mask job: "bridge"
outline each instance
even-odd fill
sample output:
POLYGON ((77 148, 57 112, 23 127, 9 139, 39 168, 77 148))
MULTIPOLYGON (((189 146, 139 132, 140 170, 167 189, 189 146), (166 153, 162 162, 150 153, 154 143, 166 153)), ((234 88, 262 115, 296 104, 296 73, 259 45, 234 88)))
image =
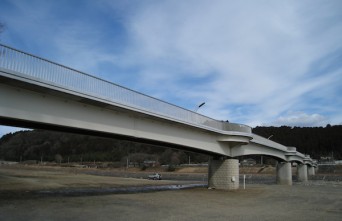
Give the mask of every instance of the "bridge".
POLYGON ((292 185, 292 162, 297 162, 297 174, 299 181, 308 181, 308 175, 314 175, 316 165, 310 156, 299 153, 295 147, 288 147, 252 133, 251 127, 245 125, 219 121, 183 108, 132 90, 42 58, 0 44, 0 124, 12 126, 57 130, 119 138, 204 153, 213 156, 209 162, 208 177, 208 183, 209 187, 221 189, 237 189, 239 185, 239 163, 237 157, 248 155, 269 155, 278 161, 276 179, 279 184, 292 185))

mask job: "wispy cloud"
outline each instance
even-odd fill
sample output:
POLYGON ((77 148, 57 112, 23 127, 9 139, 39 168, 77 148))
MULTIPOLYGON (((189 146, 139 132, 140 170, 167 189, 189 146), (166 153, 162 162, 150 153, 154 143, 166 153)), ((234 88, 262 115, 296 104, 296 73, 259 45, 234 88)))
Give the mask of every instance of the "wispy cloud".
MULTIPOLYGON (((183 78, 190 81, 205 76, 211 76, 210 80, 200 84, 201 91, 182 93, 180 100, 185 98, 197 100, 199 96, 211 105, 206 113, 217 118, 226 118, 237 119, 249 124, 257 121, 252 118, 258 118, 260 122, 271 122, 282 113, 301 110, 311 112, 309 104, 299 106, 311 93, 327 87, 341 85, 341 63, 328 63, 327 66, 338 65, 336 73, 325 72, 319 73, 319 77, 312 77, 312 73, 307 72, 316 62, 342 46, 339 36, 341 36, 341 5, 338 1, 333 3, 287 1, 283 3, 277 2, 255 2, 209 1, 188 1, 177 5, 166 1, 141 8, 129 24, 134 50, 146 68, 158 66, 167 70, 160 73, 170 88, 182 88, 182 83, 179 79, 183 78), (241 111, 241 108, 251 108, 260 113, 250 113, 243 118, 242 114, 251 111, 241 111), (222 116, 220 113, 229 115, 222 116)), ((141 76, 152 81, 159 78, 153 78, 145 71, 141 76)), ((320 96, 340 98, 337 94, 332 94, 328 93, 320 96)))
POLYGON ((301 112, 290 112, 280 117, 273 122, 270 123, 270 125, 275 126, 280 126, 284 125, 291 126, 296 126, 311 127, 327 125, 328 123, 329 122, 327 118, 319 114, 311 114, 311 115, 301 112))
POLYGON ((265 124, 314 125, 330 123, 339 125, 342 121, 341 109, 342 79, 342 12, 342 4, 340 0, 322 1, 228 1, 224 0, 208 1, 204 0, 176 1, 117 1, 103 0, 95 2, 86 0, 80 6, 78 2, 62 1, 35 1, 28 3, 24 0, 7 1, 6 10, 1 10, 0 19, 5 19, 9 29, 4 35, 5 41, 18 47, 86 72, 90 73, 192 110, 202 102, 207 102, 198 112, 217 119, 247 124, 253 126, 265 124))

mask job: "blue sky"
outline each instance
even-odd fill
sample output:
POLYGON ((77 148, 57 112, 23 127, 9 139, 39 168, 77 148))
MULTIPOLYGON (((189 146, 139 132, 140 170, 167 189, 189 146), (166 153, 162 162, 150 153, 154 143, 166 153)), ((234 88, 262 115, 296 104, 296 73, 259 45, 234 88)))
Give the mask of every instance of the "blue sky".
MULTIPOLYGON (((117 1, 109 0, 0 0, 0 21, 6 24, 6 29, 0 36, 1 43, 51 60, 183 107, 192 110, 203 102, 207 102, 198 112, 216 119, 256 126, 260 125, 273 126, 324 126, 328 124, 342 124, 342 0, 288 0, 284 1, 266 0, 237 1, 221 0, 187 0, 183 1, 143 0, 117 1)), ((0 135, 14 129, 2 126, 0 130, 0 135)))

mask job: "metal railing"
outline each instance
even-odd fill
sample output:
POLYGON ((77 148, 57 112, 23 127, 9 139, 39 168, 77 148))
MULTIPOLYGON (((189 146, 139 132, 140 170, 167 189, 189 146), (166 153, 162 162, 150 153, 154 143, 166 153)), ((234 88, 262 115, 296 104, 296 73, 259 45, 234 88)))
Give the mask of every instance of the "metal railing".
POLYGON ((251 128, 245 125, 230 123, 216 120, 155 98, 143 94, 126 88, 90 75, 47 60, 18 50, 5 45, 0 44, 0 68, 9 70, 20 74, 21 77, 25 77, 38 82, 56 86, 68 90, 83 94, 114 103, 130 107, 139 110, 159 115, 187 123, 213 128, 226 131, 236 131, 240 132, 251 133, 251 128))

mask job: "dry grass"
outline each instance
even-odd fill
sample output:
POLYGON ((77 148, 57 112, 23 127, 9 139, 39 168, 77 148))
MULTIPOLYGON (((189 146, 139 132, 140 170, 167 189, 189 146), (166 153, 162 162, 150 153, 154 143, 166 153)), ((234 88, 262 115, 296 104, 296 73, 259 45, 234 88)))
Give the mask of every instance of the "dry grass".
POLYGON ((179 183, 176 181, 164 181, 166 180, 157 181, 142 179, 124 178, 104 176, 97 176, 78 173, 77 170, 40 170, 36 168, 17 168, 19 167, 6 168, 0 167, 0 191, 13 191, 17 190, 22 191, 27 190, 27 191, 47 189, 86 188, 98 188, 115 187, 130 186, 153 185, 159 185, 174 184, 179 183))

